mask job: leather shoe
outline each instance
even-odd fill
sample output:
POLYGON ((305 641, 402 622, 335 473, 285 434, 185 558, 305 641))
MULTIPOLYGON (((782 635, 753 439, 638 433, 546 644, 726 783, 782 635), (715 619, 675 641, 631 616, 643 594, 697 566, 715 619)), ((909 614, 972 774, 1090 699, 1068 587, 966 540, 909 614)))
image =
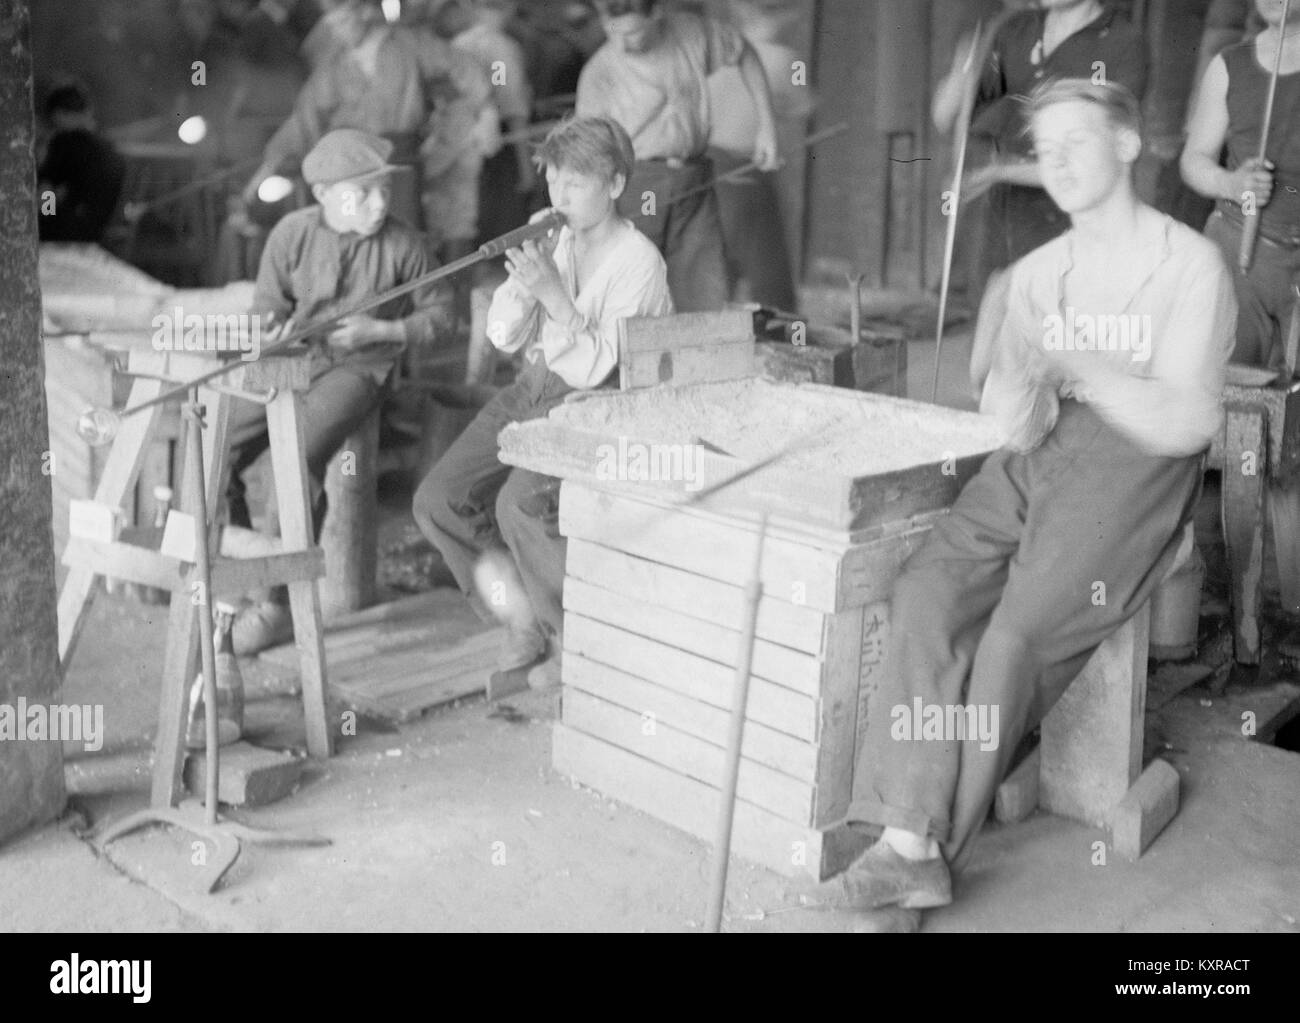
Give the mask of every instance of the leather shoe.
POLYGON ((951 877, 947 866, 942 858, 915 861, 906 859, 884 842, 877 841, 851 864, 840 879, 842 900, 850 908, 861 911, 897 906, 906 909, 922 909, 951 904, 951 877))

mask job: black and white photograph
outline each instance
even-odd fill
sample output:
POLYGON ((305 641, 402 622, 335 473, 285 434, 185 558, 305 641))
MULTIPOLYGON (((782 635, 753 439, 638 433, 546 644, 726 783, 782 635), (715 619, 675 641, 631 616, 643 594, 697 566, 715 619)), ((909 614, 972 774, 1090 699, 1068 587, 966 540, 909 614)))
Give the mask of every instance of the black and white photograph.
MULTIPOLYGON (((1257 949, 1300 925, 1300 0, 0 0, 0 933, 36 936, 21 983, 42 999, 69 995, 194 1009, 197 986, 265 982, 344 950, 201 952, 180 934, 1091 934, 1069 982, 1038 975, 1042 998, 1207 1002, 1224 1012, 1295 998, 1257 949)), ((881 984, 945 985, 915 938, 853 938, 881 984)), ((1050 952, 1023 941, 996 954, 967 937, 942 957, 1014 990, 1013 961, 1050 952)))

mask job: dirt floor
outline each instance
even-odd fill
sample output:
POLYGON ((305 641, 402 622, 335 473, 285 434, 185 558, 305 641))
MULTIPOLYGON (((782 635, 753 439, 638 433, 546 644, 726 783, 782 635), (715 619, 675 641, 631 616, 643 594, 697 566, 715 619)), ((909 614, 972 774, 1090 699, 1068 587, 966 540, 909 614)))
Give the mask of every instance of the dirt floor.
MULTIPOLYGON (((710 864, 707 845, 558 776, 548 764, 558 696, 530 693, 495 706, 473 698, 392 730, 362 724, 356 737, 343 737, 332 761, 310 765, 299 790, 278 804, 236 815, 261 828, 310 830, 330 837, 329 847, 297 849, 246 848, 216 895, 196 894, 190 835, 158 827, 117 841, 103 856, 78 832, 145 805, 148 780, 141 766, 154 728, 165 619, 157 608, 101 597, 91 615, 63 695, 64 702, 104 703, 107 733, 103 755, 138 767, 110 794, 74 797, 64 821, 21 837, 0 849, 0 930, 483 930, 692 931, 703 926, 710 864)), ((1268 662, 1256 681, 1212 694, 1213 678, 1181 691, 1177 676, 1152 682, 1147 742, 1179 770, 1183 802, 1175 820, 1137 864, 1096 855, 1104 832, 1042 813, 1012 827, 989 826, 953 906, 925 914, 925 931, 1300 931, 1300 755, 1242 736, 1242 712, 1255 710, 1260 726, 1300 700, 1300 680, 1292 669, 1268 662)), ((725 926, 736 931, 849 931, 856 921, 820 908, 825 895, 809 881, 788 879, 736 859, 732 867, 725 926)), ((302 728, 293 693, 250 668, 248 723, 253 742, 278 748, 302 744, 302 728)), ((390 587, 410 589, 436 579, 435 560, 420 551, 400 487, 385 496, 384 544, 411 552, 407 565, 385 570, 390 587)), ((957 405, 968 340, 963 334, 945 353, 944 391, 957 405)), ((916 344, 911 351, 912 394, 928 393, 932 346, 916 344)), ((1204 512, 1212 528, 1213 495, 1204 512)))

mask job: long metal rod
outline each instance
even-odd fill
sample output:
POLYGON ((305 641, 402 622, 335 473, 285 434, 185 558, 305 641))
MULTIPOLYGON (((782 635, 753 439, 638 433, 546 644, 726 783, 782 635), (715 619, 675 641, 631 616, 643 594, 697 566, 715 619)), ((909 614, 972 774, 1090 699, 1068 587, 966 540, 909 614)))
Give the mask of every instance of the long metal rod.
MULTIPOLYGON (((277 354, 344 318, 362 313, 458 272, 487 258, 480 250, 403 284, 377 294, 350 307, 293 330, 284 337, 261 349, 261 357, 277 354)), ((231 372, 244 364, 236 359, 226 364, 188 380, 182 385, 135 406, 123 410, 119 415, 124 418, 153 406, 168 403, 194 387, 231 372)))
POLYGON ((951 284, 956 235, 970 127, 979 78, 1001 28, 1013 17, 1038 4, 1031 3, 1026 6, 1015 6, 1005 9, 990 22, 985 33, 981 33, 982 23, 977 23, 970 61, 965 70, 966 75, 954 138, 955 169, 951 196, 946 200, 950 207, 946 228, 938 312, 935 333, 936 347, 932 377, 931 402, 936 404, 947 309, 951 284))
MULTIPOLYGON (((1257 158, 1261 163, 1266 160, 1267 149, 1282 58, 1291 4, 1291 0, 1284 0, 1281 22, 1278 27, 1279 38, 1268 88, 1257 158)), ((1244 219, 1239 251, 1239 269, 1245 274, 1251 267, 1260 227, 1262 213, 1256 204, 1254 211, 1244 219)))
MULTIPOLYGON (((752 161, 732 170, 716 176, 708 182, 690 189, 673 197, 667 205, 673 204, 713 188, 718 184, 739 178, 759 169, 757 161, 752 161)), ((849 127, 848 122, 839 122, 807 137, 797 146, 798 150, 809 148, 845 132, 849 127)))
MULTIPOLYGON (((347 317, 363 313, 486 260, 497 256, 529 239, 538 237, 564 224, 563 216, 553 212, 549 217, 514 230, 484 244, 477 251, 405 283, 376 294, 344 310, 336 312, 304 326, 297 327, 285 336, 260 350, 262 357, 278 353, 347 317)), ((138 405, 122 410, 118 415, 123 418, 154 406, 169 403, 192 388, 233 371, 244 364, 233 359, 229 364, 223 365, 189 380, 182 385, 138 405)), ((758 165, 751 163, 719 176, 705 184, 674 197, 666 205, 671 206, 720 182, 756 169, 758 165)), ((807 148, 847 130, 847 123, 839 123, 806 138, 799 148, 807 148)))
POLYGON ((734 814, 747 705, 758 610, 762 592, 761 569, 768 514, 764 509, 760 519, 751 574, 745 588, 745 615, 733 685, 733 697, 725 765, 713 850, 713 862, 707 923, 708 930, 713 933, 720 933, 726 889, 734 814))
MULTIPOLYGON (((211 613, 211 565, 209 541, 206 488, 202 438, 204 408, 198 402, 198 392, 195 388, 185 409, 188 453, 186 470, 190 478, 189 502, 194 519, 197 582, 200 588, 194 612, 197 616, 203 677, 203 696, 205 707, 205 820, 209 826, 217 823, 219 768, 219 746, 214 626, 211 613)), ((174 680, 165 680, 165 684, 172 684, 174 680)))
POLYGON ((147 212, 167 205, 193 192, 200 191, 235 175, 255 168, 260 162, 260 157, 244 160, 167 192, 138 203, 127 202, 124 207, 124 213, 129 209, 133 215, 127 217, 128 222, 137 221, 147 212))

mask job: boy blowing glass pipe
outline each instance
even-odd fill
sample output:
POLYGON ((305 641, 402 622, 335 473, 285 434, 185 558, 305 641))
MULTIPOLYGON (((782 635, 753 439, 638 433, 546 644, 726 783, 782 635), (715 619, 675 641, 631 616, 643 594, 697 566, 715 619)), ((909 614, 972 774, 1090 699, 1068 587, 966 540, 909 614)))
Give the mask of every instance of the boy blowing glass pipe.
POLYGON ((553 684, 557 675, 565 544, 556 527, 558 480, 501 464, 496 437, 508 423, 543 417, 571 391, 602 386, 617 366, 617 323, 627 317, 661 316, 673 312, 665 264, 656 247, 615 209, 634 164, 630 139, 616 122, 603 118, 577 118, 553 128, 539 148, 536 163, 544 172, 553 208, 565 217, 565 225, 550 237, 507 251, 508 280, 495 291, 488 315, 488 338, 501 352, 525 354, 518 380, 495 396, 427 475, 415 494, 413 513, 419 528, 437 548, 479 614, 503 617, 510 628, 500 661, 501 670, 518 669, 543 660, 549 644, 553 659, 534 684, 553 684), (476 571, 486 598, 476 594, 476 571))
MULTIPOLYGON (((262 254, 252 310, 282 324, 306 325, 433 271, 438 265, 419 232, 388 214, 391 143, 355 129, 342 129, 325 134, 303 161, 303 173, 318 204, 289 214, 273 228, 262 254)), ((320 494, 328 461, 382 398, 397 358, 407 344, 428 344, 452 329, 449 288, 439 281, 392 300, 366 313, 348 316, 329 327, 322 349, 312 355, 312 387, 304 394, 302 431, 313 492, 320 494)), ((278 532, 277 502, 270 469, 265 408, 241 399, 232 407, 230 429, 235 474, 248 476, 250 489, 260 489, 268 533, 278 532)), ((239 612, 232 630, 236 653, 248 654, 290 639, 293 631, 285 588, 276 589, 271 597, 239 612)), ((232 519, 239 520, 246 511, 239 500, 232 503, 232 519)))
POLYGON ((972 375, 983 385, 983 410, 999 419, 1007 440, 983 465, 899 576, 892 599, 890 649, 859 758, 849 819, 884 825, 883 835, 844 874, 839 896, 849 908, 865 911, 891 907, 896 929, 916 929, 920 910, 951 902, 950 867, 960 870, 1024 733, 1040 722, 1105 638, 1141 608, 1172 563, 1199 496, 1204 452, 1222 424, 1221 399, 1236 312, 1230 275, 1216 246, 1194 231, 1137 200, 1131 171, 1142 147, 1138 101, 1122 86, 1065 78, 1034 90, 1027 110, 1043 186, 1071 222, 1068 232, 1036 249, 1011 266, 1006 319, 973 355, 972 375), (993 734, 906 740, 895 732, 896 708, 910 709, 918 699, 929 706, 987 709, 993 734), (1085 320, 1098 328, 1084 334, 1073 329, 1085 320))

